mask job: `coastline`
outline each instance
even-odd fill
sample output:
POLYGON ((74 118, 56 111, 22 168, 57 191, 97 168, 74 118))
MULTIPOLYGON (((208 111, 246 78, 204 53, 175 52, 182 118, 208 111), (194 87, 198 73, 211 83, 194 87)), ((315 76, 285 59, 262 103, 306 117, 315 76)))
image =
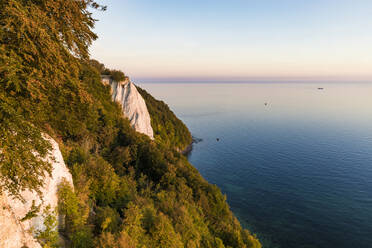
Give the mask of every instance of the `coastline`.
POLYGON ((192 142, 184 149, 180 152, 182 155, 187 156, 192 152, 193 146, 193 145, 203 141, 201 138, 197 138, 193 136, 192 138, 192 142))

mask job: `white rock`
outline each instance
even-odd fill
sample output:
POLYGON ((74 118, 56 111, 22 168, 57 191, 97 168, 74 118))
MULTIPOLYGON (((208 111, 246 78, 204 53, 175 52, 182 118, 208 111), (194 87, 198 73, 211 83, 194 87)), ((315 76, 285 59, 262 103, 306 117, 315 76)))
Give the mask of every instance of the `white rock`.
POLYGON ((146 104, 143 98, 139 93, 135 86, 129 79, 119 82, 117 82, 111 79, 110 76, 102 75, 102 81, 103 83, 111 86, 111 92, 113 101, 119 102, 122 107, 123 113, 129 120, 132 126, 136 131, 147 135, 152 139, 154 138, 151 123, 150 115, 146 106, 146 104))
POLYGON ((44 230, 44 219, 42 215, 44 209, 49 205, 52 210, 56 209, 58 202, 58 198, 57 194, 58 186, 62 181, 64 179, 72 185, 73 185, 72 176, 65 164, 57 142, 50 138, 46 138, 51 142, 52 148, 51 153, 47 159, 52 165, 52 176, 46 175, 44 182, 44 186, 41 188, 42 196, 42 200, 37 193, 28 191, 20 192, 25 201, 23 202, 10 196, 5 191, 0 197, 0 248, 19 248, 25 245, 29 248, 37 247, 41 247, 34 237, 35 232, 39 230, 44 230), (31 219, 23 221, 20 221, 31 209, 34 200, 36 206, 41 205, 40 210, 37 216, 31 219))

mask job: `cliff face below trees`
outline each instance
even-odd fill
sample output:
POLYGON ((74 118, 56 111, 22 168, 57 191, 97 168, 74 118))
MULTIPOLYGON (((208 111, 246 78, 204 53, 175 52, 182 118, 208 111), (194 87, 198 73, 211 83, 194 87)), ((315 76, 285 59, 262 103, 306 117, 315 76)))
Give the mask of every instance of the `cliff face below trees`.
POLYGON ((124 116, 128 118, 132 126, 136 131, 144 134, 148 136, 152 139, 154 139, 154 133, 151 124, 151 119, 145 101, 138 91, 136 87, 128 78, 123 81, 119 82, 113 80, 110 76, 102 75, 102 83, 112 86, 111 87, 112 100, 119 103, 121 105, 124 116))
MULTIPOLYGON (((57 247, 58 232, 51 232, 50 217, 45 215, 44 208, 49 205, 54 208, 58 201, 61 223, 60 233, 69 247, 100 248, 121 247, 182 248, 186 247, 217 248, 261 248, 258 240, 240 225, 226 203, 226 198, 215 185, 209 184, 187 160, 173 148, 182 148, 192 136, 165 104, 142 95, 146 101, 149 117, 145 103, 136 90, 135 86, 128 81, 119 83, 109 82, 112 92, 101 81, 102 65, 89 62, 89 45, 98 37, 93 31, 95 20, 91 11, 95 8, 106 9, 93 1, 56 0, 52 1, 13 1, 1 1, 0 28, 0 178, 5 180, 0 197, 0 247, 57 247), (63 182, 63 176, 71 183, 71 177, 62 159, 57 144, 53 142, 52 175, 40 178, 49 168, 41 158, 48 158, 47 145, 40 132, 48 133, 59 139, 66 163, 73 173, 74 189, 63 182), (47 228, 37 238, 28 231, 36 233, 44 221, 47 228), (136 132, 134 128, 152 137, 151 124, 154 129, 156 142, 151 142, 149 137, 136 132), (4 189, 14 195, 23 195, 26 201, 14 200, 4 189), (22 192, 23 189, 39 189, 42 196, 29 192, 22 192), (119 101, 122 108, 111 100, 119 101), (57 202, 57 185, 61 185, 59 189, 57 202), (34 209, 41 203, 40 210, 34 209)), ((125 74, 113 70, 116 82, 125 81, 125 74)))
MULTIPOLYGON (((53 140, 49 138, 52 148, 47 160, 52 164, 52 172, 51 176, 45 175, 44 186, 40 189, 41 193, 41 198, 36 192, 24 191, 20 193, 24 200, 24 201, 14 198, 4 191, 0 198, 0 247, 14 248, 27 247, 31 248, 36 247, 41 247, 34 236, 40 231, 44 231, 45 227, 44 223, 46 215, 45 215, 48 205, 50 208, 50 213, 57 209, 58 201, 58 197, 57 193, 59 184, 64 180, 73 186, 72 177, 64 162, 61 152, 57 143, 53 140)), ((56 217, 57 210, 55 214, 56 217)))

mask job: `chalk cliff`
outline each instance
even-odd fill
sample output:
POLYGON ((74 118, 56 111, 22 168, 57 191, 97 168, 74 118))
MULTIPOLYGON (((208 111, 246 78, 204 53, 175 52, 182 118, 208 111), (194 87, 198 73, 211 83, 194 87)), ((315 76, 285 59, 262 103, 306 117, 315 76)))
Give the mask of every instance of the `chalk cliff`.
POLYGON ((112 80, 110 76, 102 75, 102 81, 103 83, 111 86, 111 92, 113 101, 119 102, 122 107, 123 114, 129 119, 132 126, 136 131, 148 135, 152 140, 154 137, 153 130, 151 125, 151 121, 150 117, 145 101, 138 91, 134 84, 127 78, 126 80, 119 82, 112 80))
POLYGON ((26 191, 20 192, 25 201, 23 202, 10 196, 5 191, 0 197, 0 247, 13 248, 27 247, 30 248, 37 248, 41 247, 40 245, 34 237, 35 233, 40 230, 44 230, 44 217, 42 216, 44 209, 48 206, 50 206, 52 210, 56 209, 58 202, 57 192, 59 183, 65 180, 73 185, 71 174, 65 164, 57 143, 52 139, 48 138, 52 146, 52 149, 48 158, 46 158, 52 165, 52 176, 46 175, 44 185, 41 190, 42 198, 35 192, 26 191), (27 220, 21 221, 32 208, 33 202, 35 207, 40 205, 40 209, 37 213, 37 216, 27 220))

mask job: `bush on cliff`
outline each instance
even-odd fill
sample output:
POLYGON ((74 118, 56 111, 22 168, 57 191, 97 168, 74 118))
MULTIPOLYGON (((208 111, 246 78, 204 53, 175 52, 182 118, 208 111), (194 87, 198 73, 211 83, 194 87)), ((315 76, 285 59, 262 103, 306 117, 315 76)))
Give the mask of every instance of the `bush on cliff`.
MULTIPOLYGON (((261 247, 256 238, 242 228, 232 213, 219 189, 205 181, 187 159, 174 150, 174 146, 188 143, 186 127, 181 127, 178 134, 178 124, 174 124, 172 138, 168 138, 163 134, 161 143, 152 142, 147 136, 135 132, 121 113, 119 106, 111 100, 109 88, 101 83, 100 72, 90 64, 87 51, 89 45, 96 36, 91 32, 94 22, 87 6, 100 7, 92 1, 56 0, 27 1, 10 0, 0 2, 0 22, 3 26, 0 30, 0 131, 4 134, 0 138, 0 162, 2 187, 9 190, 14 194, 25 188, 36 190, 42 185, 42 173, 50 168, 38 157, 48 152, 48 144, 42 141, 41 131, 47 133, 58 141, 65 160, 73 176, 74 190, 66 184, 61 184, 59 192, 59 212, 65 219, 65 225, 60 231, 71 247, 251 247, 261 247)), ((161 128, 167 130, 163 118, 172 118, 170 112, 165 115, 160 113, 161 104, 151 111, 161 128)))
POLYGON ((189 131, 184 123, 176 117, 176 115, 172 112, 167 104, 162 101, 157 100, 148 93, 148 92, 138 86, 137 88, 139 92, 145 100, 147 107, 151 117, 151 124, 153 128, 155 140, 161 141, 159 142, 168 146, 172 146, 182 151, 192 142, 192 137, 189 131))

